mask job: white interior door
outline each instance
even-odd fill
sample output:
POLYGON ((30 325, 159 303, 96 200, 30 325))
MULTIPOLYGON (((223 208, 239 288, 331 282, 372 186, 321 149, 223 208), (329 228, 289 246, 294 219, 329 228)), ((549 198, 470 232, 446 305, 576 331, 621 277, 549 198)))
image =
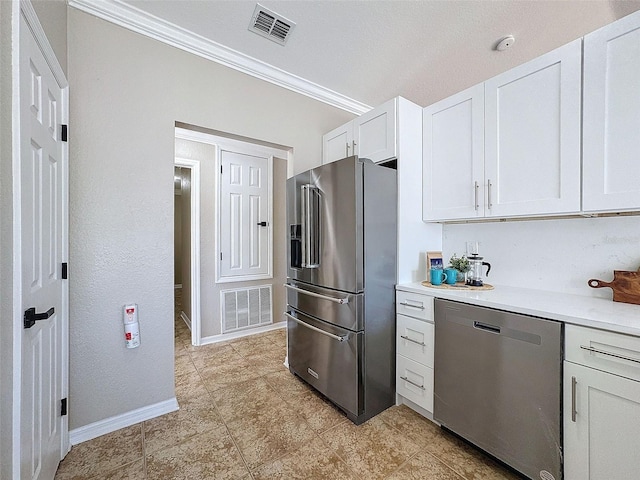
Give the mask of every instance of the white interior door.
POLYGON ((68 315, 67 289, 62 278, 62 264, 67 253, 67 178, 68 156, 66 146, 61 140, 62 121, 67 111, 67 90, 60 87, 25 19, 21 15, 20 32, 20 214, 22 296, 22 309, 26 312, 22 331, 21 400, 21 426, 20 431, 21 479, 52 479, 62 456, 66 451, 63 446, 67 425, 61 414, 61 402, 65 389, 67 366, 66 342, 68 315), (33 312, 37 320, 32 326, 25 323, 29 312, 33 312))
POLYGON ((271 278, 271 244, 270 185, 271 181, 270 166, 272 159, 228 150, 221 150, 220 201, 220 234, 219 281, 234 281, 271 278))

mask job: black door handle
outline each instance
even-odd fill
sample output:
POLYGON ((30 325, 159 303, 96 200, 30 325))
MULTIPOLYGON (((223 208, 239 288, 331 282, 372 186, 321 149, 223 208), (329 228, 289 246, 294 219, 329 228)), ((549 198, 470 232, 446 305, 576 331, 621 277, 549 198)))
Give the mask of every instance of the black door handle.
POLYGON ((26 329, 30 328, 34 325, 36 321, 40 320, 44 320, 49 318, 55 313, 54 307, 52 307, 47 311, 43 313, 36 313, 35 308, 33 307, 26 310, 24 316, 24 328, 26 329))
POLYGON ((258 222, 257 225, 260 226, 264 227, 268 226, 268 223, 265 221, 261 221, 263 222, 258 222))

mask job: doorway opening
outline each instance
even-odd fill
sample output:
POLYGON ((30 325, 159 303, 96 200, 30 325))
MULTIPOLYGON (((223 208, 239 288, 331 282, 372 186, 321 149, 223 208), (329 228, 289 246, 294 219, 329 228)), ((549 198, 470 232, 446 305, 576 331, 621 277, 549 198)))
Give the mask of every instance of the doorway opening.
MULTIPOLYGON (((201 333, 200 320, 201 316, 200 303, 200 161, 176 157, 174 169, 174 275, 175 295, 174 300, 176 322, 183 321, 190 330, 190 344, 195 345, 200 345, 201 333)), ((176 324, 176 331, 180 330, 176 324)))

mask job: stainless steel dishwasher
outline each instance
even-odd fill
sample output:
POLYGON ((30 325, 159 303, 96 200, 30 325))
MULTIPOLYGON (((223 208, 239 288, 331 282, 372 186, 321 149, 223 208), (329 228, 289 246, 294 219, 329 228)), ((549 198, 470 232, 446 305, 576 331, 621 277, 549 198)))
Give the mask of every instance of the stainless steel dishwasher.
POLYGON ((434 417, 435 421, 532 479, 560 480, 562 476, 561 408, 562 394, 562 324, 558 322, 440 299, 435 300, 434 417))

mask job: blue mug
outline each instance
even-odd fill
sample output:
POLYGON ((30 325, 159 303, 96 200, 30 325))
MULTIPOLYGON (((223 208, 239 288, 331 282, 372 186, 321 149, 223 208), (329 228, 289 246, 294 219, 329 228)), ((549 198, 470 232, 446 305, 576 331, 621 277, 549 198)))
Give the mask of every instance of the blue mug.
POLYGON ((431 269, 430 272, 430 283, 433 285, 441 285, 443 282, 447 277, 443 270, 441 269, 431 269))
POLYGON ((458 272, 456 269, 452 268, 446 268, 445 270, 444 268, 444 273, 446 276, 446 284, 452 285, 456 283, 457 279, 458 272))

